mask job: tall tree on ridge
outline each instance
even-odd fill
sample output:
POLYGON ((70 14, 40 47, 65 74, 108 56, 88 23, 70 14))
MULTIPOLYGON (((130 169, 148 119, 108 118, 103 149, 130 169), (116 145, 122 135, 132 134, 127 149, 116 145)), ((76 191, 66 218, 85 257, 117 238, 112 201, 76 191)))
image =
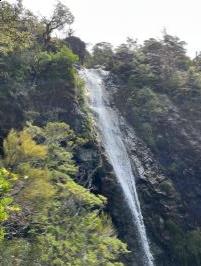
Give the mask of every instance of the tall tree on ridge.
POLYGON ((66 6, 59 1, 58 1, 53 12, 52 16, 48 19, 44 17, 42 20, 42 21, 45 25, 45 31, 43 35, 44 39, 44 44, 47 48, 51 39, 51 33, 55 30, 62 30, 65 26, 66 24, 70 26, 74 21, 74 17, 73 15, 67 6, 66 6))

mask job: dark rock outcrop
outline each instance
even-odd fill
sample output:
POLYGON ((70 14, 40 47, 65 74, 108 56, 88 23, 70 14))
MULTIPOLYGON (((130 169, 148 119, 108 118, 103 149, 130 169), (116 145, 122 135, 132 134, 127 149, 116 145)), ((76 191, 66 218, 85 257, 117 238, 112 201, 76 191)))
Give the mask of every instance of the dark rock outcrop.
MULTIPOLYGON (((137 177, 137 187, 144 219, 148 235, 151 242, 151 248, 155 258, 156 265, 171 265, 180 266, 172 253, 171 235, 168 224, 172 222, 174 223, 185 232, 195 229, 201 225, 200 207, 201 199, 200 194, 201 192, 200 183, 201 167, 200 169, 201 159, 201 141, 199 129, 195 127, 194 123, 187 119, 182 111, 165 95, 159 96, 163 100, 164 112, 160 115, 151 117, 149 122, 153 130, 154 144, 153 146, 146 142, 135 119, 135 114, 131 109, 124 92, 126 89, 122 83, 119 83, 117 77, 110 77, 106 82, 106 87, 110 93, 113 104, 128 123, 128 126, 123 125, 122 130, 124 133, 128 151, 133 162, 133 167, 137 177)), ((128 243, 132 246, 128 236, 124 236, 128 243)), ((117 225, 119 230, 122 231, 122 226, 117 225)))

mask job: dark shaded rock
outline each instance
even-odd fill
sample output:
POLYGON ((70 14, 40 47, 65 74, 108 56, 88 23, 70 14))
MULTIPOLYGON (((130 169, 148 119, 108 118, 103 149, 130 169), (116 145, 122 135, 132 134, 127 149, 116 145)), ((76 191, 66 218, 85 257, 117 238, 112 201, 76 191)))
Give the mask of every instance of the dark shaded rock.
MULTIPOLYGON (((151 248, 154 255, 156 265, 171 265, 179 266, 177 263, 173 262, 172 255, 169 244, 170 238, 169 232, 166 228, 167 221, 172 221, 179 225, 185 231, 196 227, 199 223, 200 219, 199 215, 200 197, 200 185, 199 178, 200 166, 199 145, 200 140, 196 132, 185 124, 177 108, 172 104, 170 100, 165 98, 167 106, 166 111, 162 116, 152 117, 152 122, 154 126, 157 141, 159 145, 154 149, 145 142, 139 137, 138 125, 134 123, 133 114, 121 92, 127 88, 110 86, 114 79, 109 79, 105 82, 110 93, 113 104, 127 120, 129 126, 123 123, 121 129, 123 133, 128 152, 133 163, 133 168, 136 178, 137 188, 148 236, 151 241, 151 248), (170 171, 169 167, 173 162, 180 168, 174 174, 170 171)), ((132 244, 128 233, 124 238, 131 247, 132 244)), ((118 224, 117 227, 121 232, 123 226, 118 224)))

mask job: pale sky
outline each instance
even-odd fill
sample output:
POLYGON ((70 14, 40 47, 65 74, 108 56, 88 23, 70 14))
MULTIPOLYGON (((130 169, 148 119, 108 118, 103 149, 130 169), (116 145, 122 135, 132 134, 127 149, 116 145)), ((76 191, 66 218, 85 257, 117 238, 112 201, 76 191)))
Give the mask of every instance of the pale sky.
MULTIPOLYGON (((151 37, 160 38, 165 27, 169 34, 177 36, 188 43, 187 48, 189 55, 194 56, 196 52, 201 50, 201 0, 60 0, 69 7, 75 17, 75 22, 72 27, 75 31, 75 35, 81 37, 85 42, 93 44, 104 41, 109 42, 115 45, 125 42, 127 37, 131 37, 139 40, 140 43, 151 37)), ((24 5, 33 11, 37 14, 45 15, 49 15, 56 1, 55 0, 24 0, 24 5)), ((14 0, 10 0, 9 2, 14 2, 14 0)))

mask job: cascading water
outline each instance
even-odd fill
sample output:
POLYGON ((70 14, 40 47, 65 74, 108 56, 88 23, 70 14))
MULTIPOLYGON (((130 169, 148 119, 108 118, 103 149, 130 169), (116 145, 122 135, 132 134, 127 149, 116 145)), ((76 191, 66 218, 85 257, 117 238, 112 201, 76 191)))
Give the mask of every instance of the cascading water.
POLYGON ((115 174, 121 186, 124 195, 131 212, 133 219, 133 224, 137 232, 138 240, 140 248, 139 253, 142 257, 142 261, 143 265, 148 266, 153 266, 153 258, 150 250, 142 215, 139 201, 136 189, 135 180, 132 169, 130 160, 123 140, 123 136, 121 132, 117 113, 110 105, 109 98, 104 86, 103 81, 104 77, 109 73, 103 70, 89 69, 85 69, 80 71, 80 75, 85 79, 88 91, 89 91, 90 104, 92 109, 94 113, 96 123, 99 130, 101 139, 107 155, 110 162, 113 167, 115 174))

